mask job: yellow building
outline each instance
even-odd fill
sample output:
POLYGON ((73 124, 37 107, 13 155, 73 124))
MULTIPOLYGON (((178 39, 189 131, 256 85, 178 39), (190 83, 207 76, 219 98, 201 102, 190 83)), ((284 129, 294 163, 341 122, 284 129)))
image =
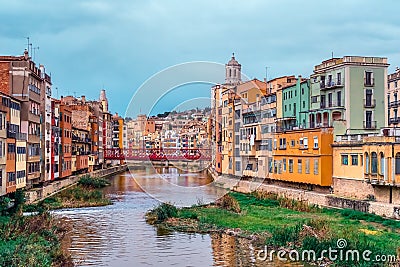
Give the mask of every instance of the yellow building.
POLYGON ((398 137, 384 136, 353 136, 353 138, 349 136, 340 136, 338 141, 333 144, 333 151, 335 160, 333 174, 334 193, 341 196, 362 199, 376 199, 377 201, 400 204, 400 189, 397 187, 400 186, 400 145, 398 137))
POLYGON ((331 186, 332 182, 332 149, 331 145, 333 141, 333 128, 321 128, 317 129, 309 129, 295 130, 286 132, 276 133, 273 148, 273 170, 272 178, 278 180, 289 182, 321 186, 326 187, 331 186))
POLYGON ((231 88, 227 88, 222 91, 222 113, 221 120, 222 118, 221 127, 222 139, 221 162, 221 172, 224 174, 228 174, 233 175, 234 173, 233 144, 234 145, 233 141, 234 125, 234 116, 233 118, 234 111, 234 107, 233 103, 235 94, 231 88))
POLYGON ((258 156, 258 150, 261 140, 261 109, 262 101, 266 93, 266 83, 256 79, 252 80, 237 86, 237 93, 242 101, 241 106, 241 117, 240 130, 238 138, 240 143, 236 145, 236 149, 239 144, 240 155, 240 159, 236 160, 241 162, 242 173, 244 176, 255 177, 265 177, 264 166, 265 162, 263 158, 258 156))
POLYGON ((17 150, 16 157, 16 189, 18 189, 26 187, 26 169, 27 165, 26 160, 26 149, 27 145, 26 138, 24 134, 19 134, 20 137, 17 136, 16 146, 17 150))

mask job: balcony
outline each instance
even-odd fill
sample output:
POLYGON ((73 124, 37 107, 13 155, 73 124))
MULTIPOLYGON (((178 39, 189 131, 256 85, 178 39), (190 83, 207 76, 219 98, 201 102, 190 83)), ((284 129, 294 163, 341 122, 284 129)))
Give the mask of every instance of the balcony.
POLYGON ((249 170, 243 170, 243 176, 252 177, 257 177, 258 173, 257 171, 249 170))
POLYGON ((376 99, 370 99, 366 98, 368 99, 364 99, 364 108, 374 108, 376 105, 376 99))
POLYGON ((326 108, 343 108, 344 106, 343 102, 341 101, 333 101, 329 102, 328 100, 328 106, 327 104, 326 108))
POLYGON ((400 106, 400 101, 395 100, 395 101, 390 102, 389 105, 390 108, 395 107, 396 107, 400 106))
POLYGON ((33 156, 28 156, 27 158, 27 162, 39 162, 40 160, 40 155, 31 155, 33 156))
POLYGON ((25 133, 15 132, 7 131, 7 138, 10 138, 22 141, 26 141, 27 139, 27 134, 25 133))
POLYGON ((363 127, 366 129, 376 129, 377 127, 377 121, 363 121, 363 127))
POLYGON ((325 80, 320 82, 320 89, 323 90, 332 89, 345 86, 344 85, 344 80, 342 79, 328 79, 326 82, 325 80))
POLYGON ((16 140, 22 141, 26 141, 27 139, 27 135, 26 133, 22 133, 18 132, 15 136, 16 140))
POLYGON ((40 143, 40 137, 38 135, 30 134, 28 136, 28 142, 33 143, 40 143))
POLYGON ((40 123, 40 116, 39 114, 35 114, 31 112, 28 112, 28 121, 36 123, 40 123))
POLYGON ((374 78, 364 78, 364 86, 369 87, 370 87, 374 86, 374 78))
POLYGON ((28 172, 27 179, 29 180, 36 179, 40 178, 40 173, 38 170, 37 172, 29 173, 28 172))
POLYGON ((394 118, 389 118, 389 124, 398 124, 400 122, 400 118, 396 117, 394 118))

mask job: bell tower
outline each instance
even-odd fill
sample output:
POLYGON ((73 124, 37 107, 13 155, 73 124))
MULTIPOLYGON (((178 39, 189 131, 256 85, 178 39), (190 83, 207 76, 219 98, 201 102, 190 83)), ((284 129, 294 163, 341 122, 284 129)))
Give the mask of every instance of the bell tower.
POLYGON ((232 57, 230 61, 225 65, 226 73, 225 83, 231 85, 236 85, 240 83, 241 83, 241 64, 238 63, 238 61, 236 61, 234 53, 232 53, 232 57))

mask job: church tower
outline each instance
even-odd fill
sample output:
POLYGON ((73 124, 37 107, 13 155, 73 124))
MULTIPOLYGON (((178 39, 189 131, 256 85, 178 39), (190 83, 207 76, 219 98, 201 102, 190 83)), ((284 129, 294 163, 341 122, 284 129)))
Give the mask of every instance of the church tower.
POLYGON ((241 83, 241 64, 238 63, 235 58, 235 57, 233 52, 231 60, 225 65, 226 73, 225 83, 231 85, 236 85, 240 83, 241 83))
POLYGON ((106 93, 104 89, 102 89, 100 93, 100 99, 99 99, 103 106, 103 112, 108 112, 108 101, 106 95, 106 93))

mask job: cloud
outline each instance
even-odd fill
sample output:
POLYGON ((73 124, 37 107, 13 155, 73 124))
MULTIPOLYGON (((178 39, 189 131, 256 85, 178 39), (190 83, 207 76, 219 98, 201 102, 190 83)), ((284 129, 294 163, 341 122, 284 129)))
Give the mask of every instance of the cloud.
POLYGON ((0 54, 21 54, 26 46, 26 36, 30 36, 33 44, 40 47, 36 57, 37 61, 45 64, 61 94, 71 94, 75 91, 97 99, 100 89, 104 86, 109 96, 111 109, 122 114, 133 92, 150 76, 167 67, 184 62, 202 60, 224 63, 229 59, 231 52, 235 52, 244 72, 250 77, 264 78, 267 65, 269 78, 280 75, 291 74, 307 76, 311 74, 314 65, 331 56, 332 51, 336 56, 351 55, 390 56, 391 70, 400 62, 399 48, 400 29, 397 13, 400 2, 393 0, 383 2, 370 0, 304 1, 285 0, 281 1, 177 1, 126 1, 118 0, 80 1, 52 0, 30 1, 10 1, 0 0, 0 54))

